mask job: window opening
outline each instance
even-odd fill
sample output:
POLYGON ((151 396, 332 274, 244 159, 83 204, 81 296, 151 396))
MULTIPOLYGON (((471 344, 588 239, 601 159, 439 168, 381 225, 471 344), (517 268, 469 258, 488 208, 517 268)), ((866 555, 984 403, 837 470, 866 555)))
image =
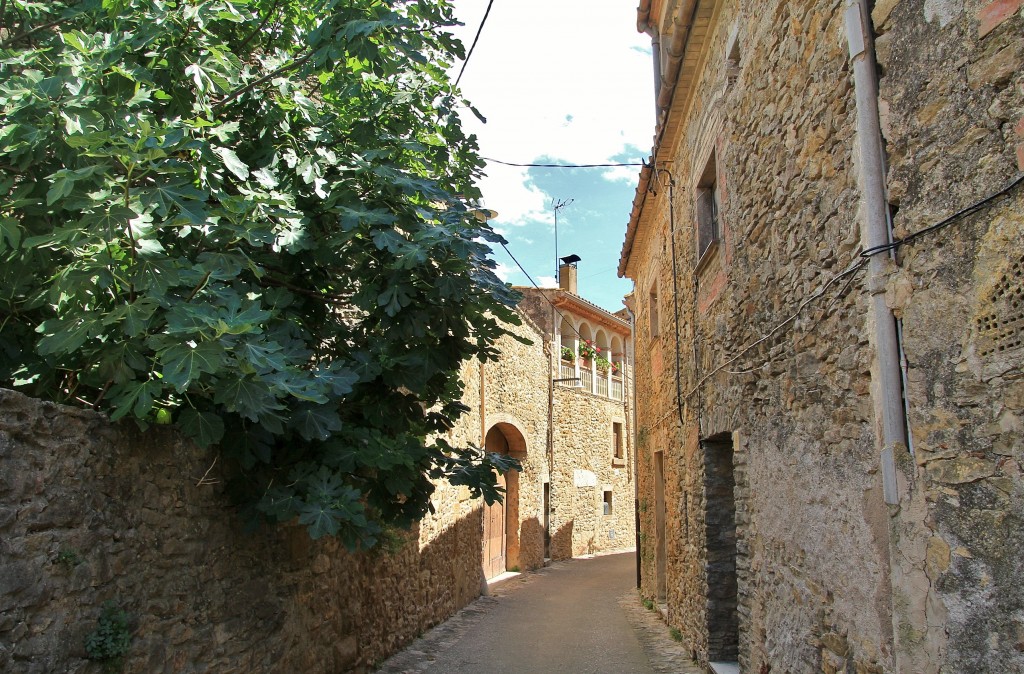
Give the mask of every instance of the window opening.
POLYGON ((613 422, 612 426, 613 436, 613 458, 620 460, 624 459, 623 432, 623 424, 619 422, 613 422))
POLYGON ((698 247, 698 260, 702 257, 712 244, 718 242, 721 236, 720 213, 720 200, 715 153, 713 151, 697 185, 695 204, 698 247))
POLYGON ((612 515, 612 496, 613 492, 610 490, 604 490, 603 493, 603 513, 606 517, 612 515))
POLYGON ((653 338, 659 336, 659 322, 658 290, 656 283, 652 288, 649 296, 650 318, 650 329, 651 337, 653 338))

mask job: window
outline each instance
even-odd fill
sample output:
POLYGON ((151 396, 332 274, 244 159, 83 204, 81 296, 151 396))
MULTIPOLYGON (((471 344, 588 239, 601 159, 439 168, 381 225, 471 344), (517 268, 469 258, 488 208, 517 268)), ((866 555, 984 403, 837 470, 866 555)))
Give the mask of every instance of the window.
POLYGON ((725 71, 726 83, 729 88, 735 85, 739 77, 741 56, 738 36, 735 35, 731 37, 732 42, 727 52, 725 71))
POLYGON ((695 207, 698 249, 698 259, 701 259, 711 246, 721 238, 721 228, 719 219, 720 203, 715 156, 713 151, 698 183, 695 198, 695 207))
POLYGON ((659 335, 659 321, 658 292, 656 283, 652 288, 649 295, 649 303, 650 333, 652 339, 659 335))
POLYGON ((619 422, 612 422, 613 442, 613 459, 620 461, 624 460, 623 428, 623 424, 619 422))
POLYGON ((608 516, 612 514, 612 490, 603 490, 603 515, 608 516))

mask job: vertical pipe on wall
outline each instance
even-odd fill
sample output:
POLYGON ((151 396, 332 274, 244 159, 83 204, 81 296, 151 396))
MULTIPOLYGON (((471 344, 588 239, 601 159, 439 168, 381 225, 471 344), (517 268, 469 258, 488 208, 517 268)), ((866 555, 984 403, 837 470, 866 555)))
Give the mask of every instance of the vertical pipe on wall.
MULTIPOLYGON (((877 67, 874 56, 872 33, 867 28, 870 14, 867 0, 848 0, 845 16, 850 56, 853 69, 856 100, 858 148, 860 153, 859 177, 864 213, 864 226, 861 232, 863 247, 867 249, 891 243, 885 180, 885 164, 877 100, 878 96, 877 67)), ((876 403, 879 408, 881 423, 881 448, 880 457, 884 499, 887 504, 897 504, 899 500, 894 452, 907 445, 907 431, 900 361, 900 348, 895 318, 885 302, 886 273, 891 262, 891 257, 878 254, 870 256, 867 281, 874 332, 874 343, 877 359, 876 403)))
POLYGON ((635 552, 636 574, 636 587, 641 588, 642 578, 640 532, 640 519, 638 469, 638 454, 636 424, 636 393, 634 389, 630 395, 628 382, 631 377, 635 383, 633 368, 635 361, 635 347, 636 317, 630 305, 632 297, 623 302, 630 320, 630 337, 628 346, 629 358, 628 378, 625 367, 623 375, 623 385, 624 395, 629 395, 630 407, 629 415, 630 421, 630 445, 632 452, 634 495, 635 552))

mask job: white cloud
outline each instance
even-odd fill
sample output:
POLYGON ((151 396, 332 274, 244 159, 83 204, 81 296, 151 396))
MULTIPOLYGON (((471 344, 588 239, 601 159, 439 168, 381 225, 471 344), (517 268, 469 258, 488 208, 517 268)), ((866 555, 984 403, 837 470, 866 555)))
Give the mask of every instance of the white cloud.
MULTIPOLYGON (((652 72, 649 37, 635 31, 636 11, 633 4, 608 0, 518 0, 514 3, 495 3, 459 86, 489 123, 483 125, 471 114, 463 115, 467 130, 479 136, 482 155, 507 162, 533 163, 542 156, 568 163, 604 163, 628 149, 650 145, 653 126, 652 72)), ((481 185, 488 207, 497 210, 501 221, 512 226, 536 219, 550 220, 545 195, 529 184, 526 169, 491 164, 481 185)), ((456 0, 457 15, 467 24, 457 34, 469 48, 483 15, 488 0, 456 0)), ((615 179, 635 181, 639 168, 630 166, 627 170, 610 172, 615 179)))
POLYGON ((495 269, 493 270, 496 276, 502 281, 507 282, 511 279, 512 275, 518 271, 515 267, 499 262, 498 262, 495 269))
POLYGON ((542 276, 537 276, 536 280, 538 284, 541 288, 548 288, 557 287, 558 283, 557 279, 553 276, 542 276))

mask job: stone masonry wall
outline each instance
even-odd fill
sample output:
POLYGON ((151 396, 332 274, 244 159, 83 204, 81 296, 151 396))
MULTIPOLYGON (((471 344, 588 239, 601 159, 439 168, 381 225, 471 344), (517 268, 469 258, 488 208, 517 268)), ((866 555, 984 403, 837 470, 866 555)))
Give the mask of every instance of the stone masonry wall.
MULTIPOLYGON (((709 656, 707 522, 706 438, 731 436, 734 453, 740 665, 743 672, 1000 672, 1024 670, 1021 442, 1024 279, 1023 205, 1019 187, 971 216, 900 247, 888 279, 886 301, 902 321, 913 453, 899 455, 901 504, 889 508, 882 497, 871 374, 875 360, 864 273, 841 274, 856 262, 861 239, 854 93, 843 16, 846 3, 834 0, 700 2, 712 14, 689 105, 675 104, 682 142, 667 155, 675 189, 658 176, 658 195, 648 195, 650 244, 633 252, 639 323, 637 381, 644 594, 658 594, 654 452, 664 452, 668 615, 700 660, 709 656), (696 263, 694 189, 713 149, 716 159, 724 237, 707 260, 696 263), (740 53, 738 78, 730 84, 724 70, 731 47, 740 53), (658 296, 659 335, 650 326, 652 287, 658 296), (679 304, 681 349, 676 350, 673 299, 679 304), (681 372, 682 409, 676 408, 676 362, 681 372), (671 245, 675 224, 675 284, 671 245)), ((1024 18, 1019 0, 974 1, 878 0, 874 12, 882 77, 880 103, 897 237, 920 230, 1004 187, 1024 171, 1024 18)))
MULTIPOLYGON (((515 497, 518 514, 518 527, 514 537, 518 538, 519 553, 508 559, 508 565, 525 570, 543 566, 543 483, 547 478, 547 451, 549 360, 544 348, 544 340, 533 322, 526 318, 522 326, 505 326, 533 343, 524 344, 508 336, 501 338, 496 345, 502 355, 500 361, 484 364, 483 369, 483 400, 481 400, 481 367, 478 361, 468 362, 463 369, 462 380, 465 387, 463 400, 471 409, 457 424, 452 433, 453 442, 482 445, 486 432, 496 424, 508 424, 524 436, 525 452, 512 454, 521 460, 524 469, 517 477, 518 493, 515 497), (481 420, 481 405, 483 405, 483 426, 481 420)), ((464 490, 460 498, 469 498, 464 490)))
MULTIPOLYGON (((653 452, 664 451, 667 516, 667 601, 669 618, 701 661, 708 658, 710 635, 708 537, 717 535, 704 519, 712 480, 701 439, 724 436, 732 441, 735 486, 739 659, 742 671, 893 671, 886 519, 875 450, 869 374, 871 357, 862 276, 829 282, 856 261, 859 242, 854 103, 841 1, 758 1, 701 3, 714 8, 690 103, 674 113, 681 116, 680 146, 662 154, 675 182, 672 192, 660 186, 651 223, 657 232, 647 250, 635 251, 640 323, 650 316, 648 287, 658 284, 660 335, 647 338, 651 352, 638 373, 639 434, 643 439, 641 470, 644 593, 657 593, 653 452), (694 206, 697 184, 714 152, 723 232, 716 248, 698 265, 694 206), (739 51, 739 75, 733 84, 726 77, 727 56, 739 51), (828 284, 826 296, 789 322, 803 302, 828 284), (673 298, 679 305, 681 348, 676 352, 673 298), (681 371, 682 411, 677 409, 676 361, 681 371), (669 227, 675 225, 675 284, 669 227)), ((641 326, 637 348, 650 333, 641 326)))
MULTIPOLYGON (((549 468, 551 559, 565 559, 575 556, 633 548, 636 540, 632 426, 628 415, 632 392, 626 385, 624 400, 619 401, 566 386, 554 386, 552 404, 552 460, 549 468), (613 422, 622 423, 623 457, 621 461, 614 459, 613 422), (611 491, 611 514, 604 515, 604 494, 611 491)), ((558 291, 537 291, 526 288, 520 309, 546 338, 553 341, 554 319, 549 299, 558 291)), ((558 310, 570 321, 573 317, 566 307, 558 310)))
POLYGON ((95 629, 103 602, 115 600, 131 617, 132 641, 125 672, 322 672, 363 671, 476 597, 480 590, 480 510, 463 504, 423 523, 432 534, 419 544, 414 532, 397 552, 351 555, 332 540, 311 541, 303 528, 286 528, 244 534, 223 492, 223 474, 213 451, 201 450, 161 427, 142 434, 125 425, 112 425, 101 415, 40 402, 0 389, 0 616, 0 670, 7 672, 92 672, 100 669, 85 658, 83 638, 95 629))
MULTIPOLYGON (((125 424, 113 425, 100 415, 32 400, 14 392, 0 390, 0 649, 0 672, 87 672, 99 669, 85 658, 84 637, 95 629, 103 602, 113 600, 131 616, 132 644, 125 672, 302 672, 306 674, 364 671, 475 598, 482 590, 482 502, 464 489, 441 484, 431 499, 435 510, 394 551, 351 555, 332 540, 311 541, 302 527, 243 533, 223 489, 224 475, 214 450, 200 450, 159 426, 144 434, 125 424)), ((523 465, 506 502, 517 524, 510 533, 507 566, 524 570, 544 565, 543 486, 552 481, 553 545, 561 557, 632 546, 631 481, 624 466, 611 466, 611 421, 623 421, 624 404, 578 393, 559 398, 556 426, 563 429, 558 460, 571 483, 574 465, 596 473, 598 485, 614 488, 617 504, 612 516, 601 515, 601 494, 586 500, 549 473, 547 450, 550 362, 540 328, 526 317, 522 326, 508 326, 529 345, 505 336, 496 345, 502 354, 499 362, 465 364, 462 375, 467 413, 448 434, 452 443, 481 445, 486 431, 498 425, 523 465)))
POLYGON ((556 387, 554 414, 554 461, 552 469, 552 558, 557 559, 634 547, 635 541, 634 491, 632 476, 632 448, 624 431, 625 450, 623 462, 613 460, 612 422, 625 423, 625 403, 582 392, 576 389, 556 387), (611 513, 604 515, 604 491, 610 491, 612 496, 611 513))
MULTIPOLYGON (((1024 672, 1024 482, 1021 471, 1024 451, 1024 228, 1024 184, 975 213, 901 247, 888 285, 887 302, 902 319, 914 455, 902 463, 907 483, 893 521, 894 601, 899 670, 921 672, 1024 672)), ((873 17, 878 31, 877 50, 883 73, 880 95, 889 162, 890 199, 898 208, 894 223, 898 237, 921 230, 1003 189, 1024 170, 1024 9, 1020 0, 933 2, 879 2, 873 17)))

